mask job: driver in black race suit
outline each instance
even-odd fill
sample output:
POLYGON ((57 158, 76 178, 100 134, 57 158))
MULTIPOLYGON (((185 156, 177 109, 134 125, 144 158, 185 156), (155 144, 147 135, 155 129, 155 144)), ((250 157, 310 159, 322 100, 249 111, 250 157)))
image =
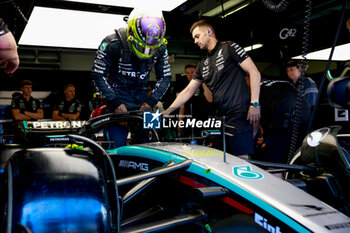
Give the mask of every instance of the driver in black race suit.
MULTIPOLYGON (((167 90, 171 81, 170 65, 168 59, 168 54, 166 46, 167 41, 164 37, 165 33, 165 22, 161 11, 134 9, 129 16, 127 28, 120 28, 113 34, 106 37, 102 42, 96 54, 92 71, 92 79, 93 83, 99 92, 103 95, 107 102, 107 107, 109 112, 122 113, 126 113, 131 110, 150 111, 153 106, 160 100, 167 90), (154 66, 157 80, 157 82, 150 96, 147 95, 147 87, 151 70, 154 66)), ((117 147, 121 146, 126 144, 127 131, 119 127, 111 127, 109 131, 110 139, 115 141, 117 147)))
POLYGON ((208 51, 208 55, 198 65, 195 76, 188 85, 177 97, 168 109, 163 112, 164 115, 168 115, 175 109, 179 107, 187 101, 204 81, 212 92, 214 105, 218 109, 221 116, 226 116, 225 125, 227 130, 228 152, 234 155, 241 156, 247 158, 249 154, 253 154, 254 150, 253 130, 252 125, 258 123, 260 116, 259 94, 260 92, 260 74, 252 60, 240 46, 233 41, 223 42, 217 40, 212 26, 206 20, 201 20, 193 24, 190 31, 195 42, 200 48, 208 51), (249 77, 250 86, 246 83, 246 77, 249 77))

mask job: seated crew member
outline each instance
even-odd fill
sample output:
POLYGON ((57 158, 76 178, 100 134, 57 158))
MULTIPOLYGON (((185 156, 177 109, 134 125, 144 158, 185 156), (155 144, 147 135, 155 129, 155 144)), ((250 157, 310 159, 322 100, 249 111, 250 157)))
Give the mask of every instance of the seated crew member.
POLYGON ((80 101, 75 98, 75 86, 72 84, 66 84, 64 88, 64 93, 65 97, 57 102, 57 103, 54 107, 54 109, 52 115, 52 119, 55 120, 69 120, 67 119, 73 120, 77 120, 79 119, 82 107, 80 101))
POLYGON ((11 106, 12 108, 12 115, 15 120, 24 120, 43 119, 44 115, 44 113, 42 108, 42 104, 39 99, 34 98, 31 96, 32 90, 32 82, 29 80, 23 80, 21 83, 21 90, 22 94, 18 95, 15 96, 12 100, 11 106))

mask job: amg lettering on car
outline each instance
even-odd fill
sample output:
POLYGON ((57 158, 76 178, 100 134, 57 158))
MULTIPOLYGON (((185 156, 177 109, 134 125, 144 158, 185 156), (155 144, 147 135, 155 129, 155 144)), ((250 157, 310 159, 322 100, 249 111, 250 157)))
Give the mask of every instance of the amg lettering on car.
POLYGON ((149 169, 149 165, 146 163, 138 163, 134 161, 130 161, 122 160, 119 162, 119 167, 121 167, 132 168, 136 170, 137 169, 144 171, 148 171, 149 169))
POLYGON ((265 229, 269 232, 274 233, 282 233, 282 231, 281 231, 279 226, 273 226, 268 223, 268 220, 259 214, 257 213, 254 214, 254 219, 256 223, 265 229))

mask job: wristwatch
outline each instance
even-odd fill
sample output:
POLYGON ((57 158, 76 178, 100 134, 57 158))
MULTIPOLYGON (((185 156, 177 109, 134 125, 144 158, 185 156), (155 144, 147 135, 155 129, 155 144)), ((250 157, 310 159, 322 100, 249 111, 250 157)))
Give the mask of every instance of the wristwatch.
POLYGON ((254 107, 259 107, 260 106, 259 102, 254 102, 249 104, 254 107))

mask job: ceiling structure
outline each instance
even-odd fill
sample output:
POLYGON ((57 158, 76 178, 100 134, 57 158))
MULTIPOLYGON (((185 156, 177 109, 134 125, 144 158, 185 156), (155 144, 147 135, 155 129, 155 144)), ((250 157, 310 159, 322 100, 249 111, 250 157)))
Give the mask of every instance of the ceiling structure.
MULTIPOLYGON (((179 57, 199 57, 204 54, 193 42, 189 29, 194 21, 201 19, 209 19, 216 28, 217 37, 222 40, 233 40, 245 47, 260 43, 263 47, 249 52, 254 61, 275 63, 284 59, 302 54, 303 40, 308 39, 306 46, 308 52, 330 47, 333 43, 339 23, 344 1, 346 10, 337 45, 350 42, 350 33, 346 30, 345 22, 350 16, 350 4, 343 0, 284 0, 288 4, 282 12, 276 12, 269 9, 263 4, 263 0, 188 0, 170 11, 164 12, 164 16, 167 24, 166 38, 168 39, 168 45, 169 53, 179 57), (304 21, 306 13, 306 7, 307 3, 311 3, 310 22, 309 32, 305 36, 304 21)), ((87 1, 41 0, 1 0, 0 5, 0 17, 4 18, 18 42, 21 37, 33 10, 35 6, 113 14, 128 15, 132 9, 124 6, 115 6, 92 4, 87 1)), ((24 49, 39 48, 41 46, 19 46, 24 49)), ((62 50, 59 46, 50 46, 49 50, 62 50)), ((281 0, 264 0, 277 5, 281 0)), ((93 36, 94 28, 90 28, 93 36)), ((147 0, 142 1, 148 3, 147 0)))

